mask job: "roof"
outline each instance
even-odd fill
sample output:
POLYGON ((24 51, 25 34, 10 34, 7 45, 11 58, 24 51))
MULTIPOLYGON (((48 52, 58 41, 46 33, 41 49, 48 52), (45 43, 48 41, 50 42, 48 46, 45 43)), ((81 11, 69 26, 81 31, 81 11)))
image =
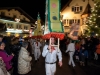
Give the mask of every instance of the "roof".
POLYGON ((69 7, 69 3, 70 4, 72 0, 69 0, 66 4, 61 10, 61 13, 68 5, 69 7))
POLYGON ((11 10, 12 9, 18 10, 20 12, 24 14, 22 15, 24 15, 29 19, 30 19, 31 22, 35 22, 35 20, 23 10, 19 7, 0 7, 0 10, 3 9, 11 10))
POLYGON ((87 14, 91 14, 91 7, 89 3, 88 3, 83 13, 82 14, 82 15, 87 14))

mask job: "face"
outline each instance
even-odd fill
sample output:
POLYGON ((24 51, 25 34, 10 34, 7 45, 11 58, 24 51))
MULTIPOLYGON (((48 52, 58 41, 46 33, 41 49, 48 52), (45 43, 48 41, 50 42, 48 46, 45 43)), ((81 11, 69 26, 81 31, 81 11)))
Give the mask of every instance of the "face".
POLYGON ((54 44, 55 43, 55 39, 53 38, 51 38, 51 43, 54 44))
POLYGON ((3 50, 4 50, 5 46, 5 44, 3 42, 0 46, 0 49, 3 50))
POLYGON ((84 47, 81 48, 84 50, 84 47))

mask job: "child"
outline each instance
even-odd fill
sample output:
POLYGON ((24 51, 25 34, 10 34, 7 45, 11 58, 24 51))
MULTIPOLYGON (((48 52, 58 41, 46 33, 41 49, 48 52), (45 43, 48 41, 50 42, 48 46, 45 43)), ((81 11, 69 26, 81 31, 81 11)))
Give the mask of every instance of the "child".
POLYGON ((77 63, 79 61, 79 57, 80 45, 78 41, 75 45, 75 59, 77 63))
POLYGON ((85 48, 84 45, 80 51, 80 57, 81 59, 80 64, 81 66, 85 66, 86 58, 88 58, 88 52, 85 48))

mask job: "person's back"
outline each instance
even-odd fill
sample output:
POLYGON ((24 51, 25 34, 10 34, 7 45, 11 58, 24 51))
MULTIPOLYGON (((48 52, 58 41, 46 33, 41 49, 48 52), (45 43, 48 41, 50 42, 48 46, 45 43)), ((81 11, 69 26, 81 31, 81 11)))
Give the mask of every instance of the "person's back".
POLYGON ((73 43, 69 43, 68 48, 69 51, 75 51, 75 44, 73 43))
POLYGON ((21 49, 19 53, 18 62, 18 73, 21 74, 27 74, 30 70, 31 72, 31 66, 30 61, 33 59, 31 58, 33 57, 29 56, 29 52, 27 51, 28 43, 29 42, 23 42, 21 49))
POLYGON ((71 65, 72 62, 72 66, 75 67, 75 64, 73 60, 73 56, 75 51, 75 46, 74 41, 71 41, 68 46, 67 50, 65 51, 66 53, 69 52, 70 60, 69 58, 69 63, 67 64, 71 65))

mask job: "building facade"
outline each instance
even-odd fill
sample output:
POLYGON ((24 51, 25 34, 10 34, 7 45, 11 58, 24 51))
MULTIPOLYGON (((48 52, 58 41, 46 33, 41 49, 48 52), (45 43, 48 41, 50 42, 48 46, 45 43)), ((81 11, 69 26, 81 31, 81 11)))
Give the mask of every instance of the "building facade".
POLYGON ((1 32, 0 34, 11 36, 9 35, 21 36, 19 35, 24 36, 28 36, 29 32, 29 31, 34 24, 35 24, 35 20, 24 11, 20 8, 18 7, 2 7, 4 8, 0 8, 0 22, 1 24, 6 26, 6 31, 1 32))
POLYGON ((94 5, 94 0, 69 0, 69 1, 61 11, 61 15, 62 19, 61 19, 63 23, 64 28, 64 32, 69 32, 70 30, 70 26, 74 23, 78 23, 80 25, 79 34, 80 35, 85 32, 84 31, 87 27, 86 28, 86 23, 87 19, 91 13, 91 9, 94 5))

